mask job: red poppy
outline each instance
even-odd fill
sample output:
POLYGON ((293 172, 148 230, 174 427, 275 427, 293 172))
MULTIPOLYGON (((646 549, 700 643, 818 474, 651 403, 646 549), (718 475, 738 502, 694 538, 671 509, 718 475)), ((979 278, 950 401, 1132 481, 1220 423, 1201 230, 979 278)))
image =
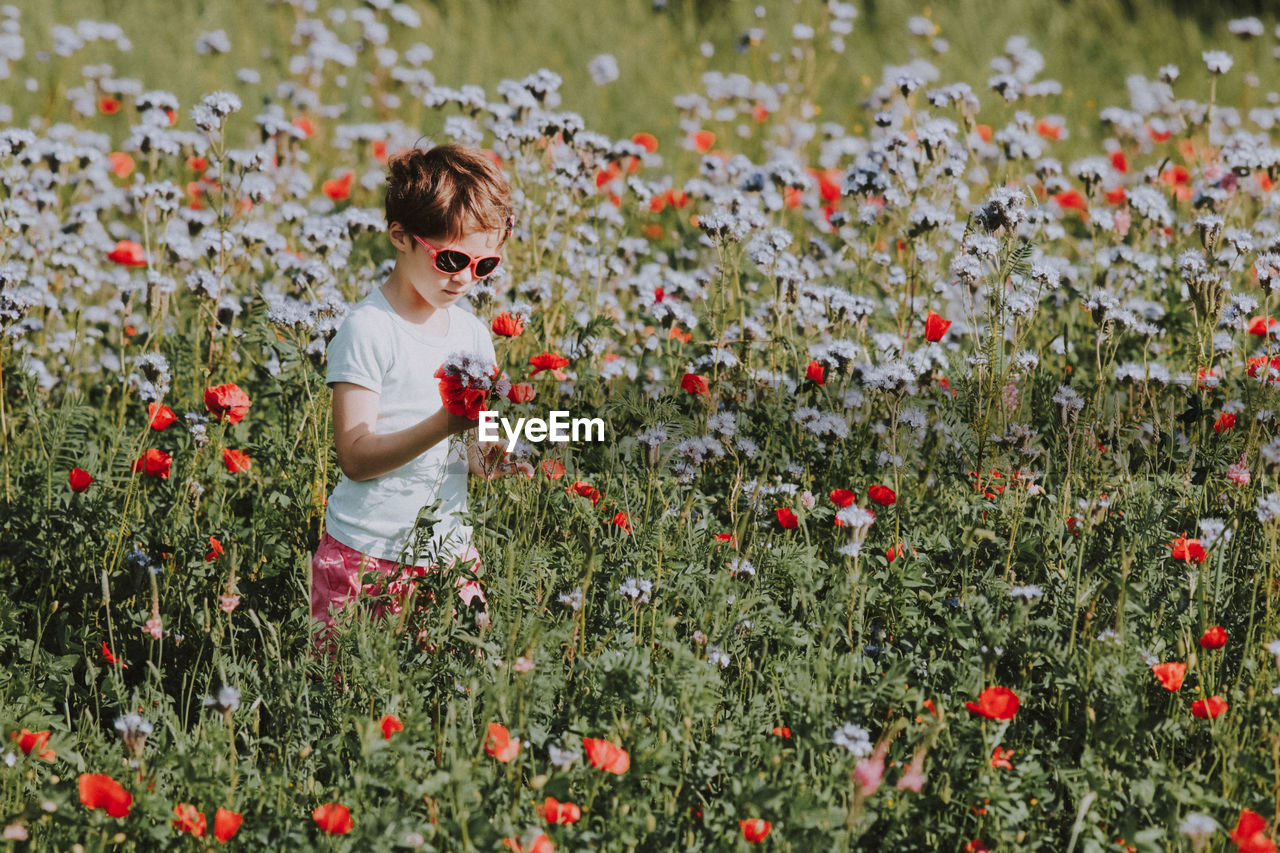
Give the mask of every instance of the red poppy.
POLYGON ((583 481, 576 481, 566 489, 566 493, 570 495, 575 495, 588 498, 594 506, 598 505, 602 497, 601 493, 596 489, 583 481))
POLYGON ((75 492, 85 492, 93 481, 92 476, 86 471, 78 467, 74 467, 69 474, 69 482, 71 489, 75 492))
POLYGON ((1207 629, 1202 636, 1200 640, 1200 644, 1203 649, 1210 650, 1214 650, 1222 648, 1226 644, 1228 637, 1226 631, 1218 624, 1207 629))
POLYGON ((1176 186, 1188 184, 1191 178, 1189 170, 1185 166, 1179 165, 1174 165, 1164 170, 1160 175, 1160 180, 1170 186, 1176 186))
POLYGON ((16 741, 19 749, 26 755, 30 756, 34 753, 37 758, 51 762, 56 760, 56 753, 47 746, 50 735, 49 731, 34 732, 25 728, 18 732, 12 732, 10 736, 11 740, 16 741))
POLYGON ((1186 671, 1186 664, 1177 662, 1154 664, 1151 669, 1164 688, 1170 691, 1178 691, 1183 683, 1186 671))
POLYGON ((1194 717, 1202 719, 1213 719, 1226 712, 1228 708, 1228 703, 1224 698, 1215 695, 1204 699, 1197 700, 1192 703, 1191 710, 1194 717))
POLYGON ((1274 318, 1267 316, 1256 316, 1251 319, 1247 330, 1249 334, 1261 337, 1266 337, 1270 332, 1280 321, 1274 318))
POLYGON ((212 562, 226 553, 224 547, 216 537, 210 536, 209 539, 211 550, 206 555, 206 562, 212 562))
POLYGON ((1235 827, 1230 834, 1230 838, 1237 846, 1239 853, 1276 853, 1276 844, 1266 834, 1267 821, 1260 815, 1249 809, 1242 809, 1235 827))
POLYGON ((1173 558, 1191 562, 1201 563, 1205 558, 1206 552, 1198 539, 1187 539, 1184 535, 1174 540, 1170 545, 1173 558))
POLYGON ((806 378, 814 382, 819 385, 824 385, 824 365, 815 360, 809 363, 806 372, 806 378))
POLYGON ((1123 204, 1127 199, 1127 191, 1122 187, 1118 187, 1105 192, 1104 197, 1108 203, 1116 205, 1123 204))
POLYGON ((547 352, 529 358, 530 363, 535 369, 530 372, 531 377, 545 370, 549 370, 558 380, 563 381, 567 378, 561 369, 570 363, 569 359, 560 355, 547 352))
POLYGON ((396 716, 389 714, 385 714, 381 719, 379 724, 385 739, 390 740, 393 734, 404 730, 404 725, 396 716))
POLYGON ((225 418, 226 422, 233 424, 240 422, 246 415, 250 406, 250 400, 248 395, 234 383, 230 383, 208 388, 204 391, 204 401, 210 413, 220 418, 225 418))
POLYGON ((714 535, 714 538, 717 542, 717 547, 722 547, 721 543, 727 543, 729 547, 736 549, 736 541, 735 536, 731 533, 722 533, 714 535))
POLYGON ((321 188, 323 193, 334 201, 343 201, 349 198, 354 179, 354 173, 349 171, 338 178, 324 181, 321 188))
POLYGON ((627 752, 608 740, 588 738, 584 737, 583 742, 589 763, 596 768, 619 775, 623 774, 629 769, 630 759, 627 752))
POLYGON ((627 513, 620 511, 615 514, 612 520, 612 523, 620 528, 627 534, 631 534, 632 530, 627 513))
POLYGON ((990 853, 990 851, 981 839, 974 839, 966 843, 963 849, 966 853, 990 853))
POLYGON ((657 151, 659 146, 658 140, 653 134, 641 131, 634 134, 631 138, 632 142, 644 148, 647 152, 652 153, 657 151))
POLYGON ((565 472, 565 467, 560 461, 552 459, 546 459, 541 462, 539 467, 544 475, 550 480, 556 480, 562 477, 565 472))
POLYGON ((508 392, 507 399, 514 403, 523 403, 528 402, 534 399, 536 395, 536 391, 530 383, 524 382, 512 384, 511 388, 508 392))
POLYGON ((176 414, 168 407, 162 404, 153 402, 148 404, 148 419, 149 425, 153 430, 162 431, 177 420, 176 414))
POLYGON ((697 374, 690 373, 686 373, 682 378, 680 386, 683 390, 696 396, 709 394, 709 382, 705 377, 697 374))
POLYGON ((746 841, 753 843, 760 843, 768 836, 771 830, 771 823, 767 820, 757 818, 739 820, 740 828, 746 841))
POLYGON ((538 814, 553 825, 568 825, 577 822, 581 816, 580 807, 571 802, 560 802, 553 798, 548 796, 544 802, 537 807, 538 814))
POLYGON ((856 494, 849 489, 838 488, 831 491, 829 497, 835 505, 841 508, 846 508, 851 505, 856 501, 856 494))
POLYGON ((778 507, 775 511, 778 522, 783 529, 796 529, 798 526, 798 519, 794 512, 789 508, 785 507, 778 507))
POLYGON ((694 149, 699 153, 705 154, 709 151, 716 140, 716 136, 713 132, 706 130, 700 130, 691 134, 689 138, 694 149))
POLYGON ((129 177, 135 169, 135 161, 129 154, 122 152, 112 152, 108 154, 108 159, 112 173, 119 178, 124 179, 129 177))
POLYGON ((1087 210, 1087 203, 1085 197, 1077 190, 1071 189, 1055 194, 1053 197, 1054 201, 1065 210, 1071 210, 1071 209, 1083 211, 1087 210))
POLYGON ((928 342, 937 342, 941 340, 953 322, 945 319, 933 311, 929 311, 926 318, 925 325, 925 337, 928 342))
POLYGON ((83 773, 79 775, 78 784, 80 803, 90 809, 102 809, 111 817, 120 818, 129 816, 133 800, 133 796, 109 775, 83 773))
POLYGON ((553 853, 555 847, 545 833, 539 833, 536 837, 528 841, 528 848, 523 848, 518 840, 514 838, 504 838, 502 844, 515 853, 553 853))
POLYGON ((470 420, 477 420, 488 399, 488 389, 481 387, 474 387, 467 384, 461 376, 453 375, 445 372, 445 367, 440 367, 434 375, 439 381, 439 391, 444 407, 450 414, 470 420))
POLYGON ((1128 169, 1128 163, 1125 155, 1122 151, 1116 150, 1110 156, 1110 160, 1113 168, 1122 173, 1127 173, 1128 169))
POLYGON ((141 472, 145 475, 167 479, 170 475, 172 457, 163 451, 153 448, 147 450, 144 455, 133 463, 131 471, 135 472, 141 472))
POLYGON ((100 112, 105 115, 112 115, 117 113, 121 110, 122 102, 118 99, 104 95, 98 99, 97 105, 100 112))
POLYGON ((1037 122, 1036 129, 1037 134, 1048 140, 1055 141, 1061 139, 1062 127, 1059 125, 1046 119, 1042 119, 1037 122))
POLYGON ((780 726, 773 728, 772 733, 774 735, 788 740, 791 736, 791 730, 787 727, 780 726))
POLYGON ((123 668, 128 668, 128 665, 118 660, 115 655, 111 652, 105 640, 102 645, 102 650, 104 658, 110 664, 118 664, 123 668))
POLYGON ((873 485, 867 488, 867 496, 873 501, 883 506, 893 505, 896 501, 897 497, 895 492, 889 487, 882 485, 873 485))
POLYGON ((831 203, 836 202, 843 196, 842 177, 840 170, 835 169, 826 171, 807 170, 818 182, 819 194, 824 202, 831 203))
POLYGON ((312 121, 307 116, 299 116, 290 123, 300 130, 309 138, 314 135, 316 129, 312 121))
POLYGON ((197 810, 193 804, 185 803, 176 804, 173 811, 176 817, 172 823, 178 833, 187 833, 197 838, 205 837, 207 827, 205 815, 197 810))
POLYGON ((521 745, 519 740, 511 737, 507 728, 492 721, 488 726, 488 734, 485 741, 485 751, 499 761, 505 763, 510 761, 518 755, 521 745))
POLYGON ((107 255, 108 260, 125 266, 140 267, 147 267, 147 261, 143 247, 135 241, 127 240, 117 241, 115 246, 107 255))
POLYGON ((238 832, 243 820, 243 815, 219 806, 215 816, 214 829, 214 836, 220 843, 226 843, 238 832))
POLYGON ((1247 359, 1247 373, 1250 378, 1256 378, 1261 370, 1269 369, 1269 376, 1271 381, 1277 381, 1277 375, 1280 375, 1280 356, 1272 356, 1269 361, 1266 356, 1258 356, 1247 359))
POLYGON ((1015 752, 1012 748, 1004 750, 998 744, 994 750, 990 760, 990 764, 993 768, 1004 769, 1013 769, 1012 765, 1009 759, 1013 756, 1015 752))
POLYGON ((989 719, 1002 720, 1008 720, 1013 718, 1019 708, 1019 697, 1011 690, 1004 687, 988 687, 981 692, 977 702, 966 701, 966 708, 971 712, 989 719))
POLYGON ((510 337, 515 337, 520 335, 524 329, 524 325, 521 319, 507 312, 503 312, 495 317, 491 324, 491 329, 494 334, 510 337))
POLYGON ((605 187, 617 178, 620 173, 620 169, 616 163, 610 163, 606 168, 598 171, 595 176, 595 184, 597 188, 605 187))
POLYGON ((314 822, 326 833, 332 835, 344 835, 350 833, 355 826, 349 810, 347 806, 331 802, 317 807, 312 814, 314 822))
POLYGON ((236 449, 224 448, 223 453, 224 463, 229 473, 249 472, 251 465, 251 460, 249 456, 242 451, 236 449))
POLYGON ((1236 422, 1236 416, 1234 413, 1222 412, 1218 416, 1214 424, 1214 431, 1220 433, 1233 429, 1236 422))

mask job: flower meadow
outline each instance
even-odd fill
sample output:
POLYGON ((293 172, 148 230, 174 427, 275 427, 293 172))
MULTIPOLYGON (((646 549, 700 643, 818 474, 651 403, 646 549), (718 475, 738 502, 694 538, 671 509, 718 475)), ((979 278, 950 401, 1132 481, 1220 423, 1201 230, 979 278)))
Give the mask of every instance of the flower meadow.
MULTIPOLYGON (((158 78, 124 77, 137 45, 120 25, 81 19, 32 35, 30 12, 0 7, 0 80, 38 51, 57 84, 26 77, 31 106, 0 109, 0 661, 0 826, 9 849, 679 850, 1274 851, 1280 800, 1280 297, 1280 150, 1273 145, 1275 21, 1231 19, 1216 47, 1071 99, 1030 34, 993 45, 975 85, 944 77, 945 34, 923 10, 904 21, 913 49, 869 75, 864 100, 823 99, 863 13, 843 1, 760 6, 736 46, 760 71, 709 71, 666 105, 662 122, 617 136, 594 130, 572 105, 592 98, 549 68, 521 69, 493 86, 438 84, 422 11, 390 0, 328 5, 302 1, 265 6, 268 21, 285 25, 287 55, 184 102, 158 78), (428 570, 373 577, 326 649, 312 642, 307 575, 337 471, 324 370, 326 345, 351 307, 392 268, 380 193, 386 157, 406 147, 456 141, 485 148, 510 178, 518 213, 500 272, 476 285, 469 302, 494 332, 500 376, 462 354, 438 374, 467 413, 481 397, 511 421, 560 411, 606 421, 606 442, 515 443, 510 477, 472 480, 469 513, 482 563, 461 568, 488 600, 458 600, 453 578, 428 570), (344 86, 368 93, 361 110, 334 100, 344 86), (115 50, 115 65, 78 61, 94 49, 115 50)), ((249 27, 189 34, 193 55, 225 54, 249 27)), ((588 63, 594 86, 618 79, 618 59, 602 53, 588 63)), ((429 541, 436 508, 425 506, 417 546, 429 541)))

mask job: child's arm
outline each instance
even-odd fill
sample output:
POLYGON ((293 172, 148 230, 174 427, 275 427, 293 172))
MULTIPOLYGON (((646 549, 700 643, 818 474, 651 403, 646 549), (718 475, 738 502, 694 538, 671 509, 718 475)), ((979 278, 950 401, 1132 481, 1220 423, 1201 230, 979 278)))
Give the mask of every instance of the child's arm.
POLYGON ((378 434, 374 429, 377 420, 379 394, 362 386, 345 382, 338 382, 333 384, 333 419, 339 465, 346 476, 353 481, 362 481, 378 477, 404 465, 453 434, 474 427, 477 422, 450 414, 443 408, 413 426, 392 433, 378 434))

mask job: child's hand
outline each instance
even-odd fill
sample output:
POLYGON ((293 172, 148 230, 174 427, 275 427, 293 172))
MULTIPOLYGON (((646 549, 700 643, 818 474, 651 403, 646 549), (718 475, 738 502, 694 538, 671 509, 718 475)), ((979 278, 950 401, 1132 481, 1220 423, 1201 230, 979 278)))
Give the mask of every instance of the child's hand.
POLYGON ((439 411, 439 415, 446 417, 447 429, 450 435, 464 432, 477 426, 478 421, 469 419, 449 412, 446 408, 442 407, 439 411))
POLYGON ((499 442, 478 442, 468 445, 468 455, 469 469, 472 473, 489 480, 514 473, 515 467, 507 458, 503 443, 499 442))

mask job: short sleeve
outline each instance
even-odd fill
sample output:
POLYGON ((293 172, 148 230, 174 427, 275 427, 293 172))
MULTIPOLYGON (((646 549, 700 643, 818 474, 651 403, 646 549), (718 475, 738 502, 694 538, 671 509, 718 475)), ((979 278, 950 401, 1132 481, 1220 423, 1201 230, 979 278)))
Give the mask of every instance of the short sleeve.
POLYGON ((378 328, 377 318, 370 313, 356 310, 349 314, 327 348, 327 366, 326 382, 330 385, 339 382, 351 383, 381 394, 383 378, 391 367, 390 336, 387 330, 378 328))

